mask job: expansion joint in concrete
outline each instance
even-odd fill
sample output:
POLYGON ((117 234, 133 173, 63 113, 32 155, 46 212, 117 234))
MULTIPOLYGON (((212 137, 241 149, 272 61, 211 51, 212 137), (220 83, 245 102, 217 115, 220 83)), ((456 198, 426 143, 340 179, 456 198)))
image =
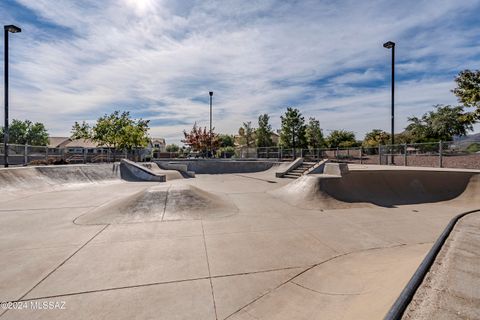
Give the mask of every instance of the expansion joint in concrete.
POLYGON ((94 235, 80 247, 76 250, 56 267, 43 278, 29 290, 17 300, 21 300, 31 292, 43 282, 51 275, 61 267, 74 256, 80 251, 101 233, 109 226, 109 225, 110 224, 106 225, 94 235))
POLYGON ((209 277, 210 284, 212 297, 214 311, 215 313, 215 319, 219 320, 218 319, 218 315, 217 314, 215 297, 212 279, 210 266, 207 247, 206 241, 205 232, 203 224, 203 221, 201 221, 202 230, 204 246, 205 250, 206 259, 209 277))

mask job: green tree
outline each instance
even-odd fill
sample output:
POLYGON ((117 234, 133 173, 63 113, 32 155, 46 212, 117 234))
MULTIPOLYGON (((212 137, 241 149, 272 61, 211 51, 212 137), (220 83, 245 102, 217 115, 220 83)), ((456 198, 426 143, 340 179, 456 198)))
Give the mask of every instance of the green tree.
POLYGON ((220 134, 219 137, 219 146, 223 148, 228 147, 234 147, 234 136, 232 135, 224 134, 220 134))
POLYGON ((240 127, 238 132, 240 137, 239 142, 240 145, 248 147, 254 147, 255 145, 255 141, 254 137, 255 129, 251 126, 251 122, 249 120, 248 122, 244 122, 242 127, 241 128, 240 127))
POLYGON ((406 129, 411 142, 446 141, 451 141, 454 136, 465 136, 468 132, 473 130, 474 119, 464 112, 464 107, 462 106, 437 105, 434 110, 426 113, 420 118, 414 117, 407 119, 410 123, 406 129))
MULTIPOLYGON (((14 119, 9 127, 9 143, 14 144, 25 144, 37 146, 46 146, 49 140, 49 136, 47 130, 43 124, 39 122, 34 123, 29 120, 22 121, 14 119)), ((1 128, 1 136, 3 142, 3 128, 1 128)))
POLYGON ((269 118, 268 114, 263 114, 259 116, 258 121, 258 127, 255 132, 256 142, 257 147, 269 147, 273 144, 271 136, 272 129, 270 124, 269 123, 269 118))
POLYGON ((329 135, 327 138, 327 143, 330 148, 347 148, 356 146, 357 144, 354 133, 350 131, 342 130, 333 130, 329 135))
POLYGON ((149 130, 149 121, 141 119, 135 120, 131 118, 129 112, 115 111, 108 115, 106 114, 98 119, 94 126, 90 127, 85 121, 80 124, 77 122, 72 126, 71 135, 71 139, 91 139, 96 142, 101 146, 110 147, 119 150, 132 150, 138 148, 143 148, 147 146, 149 142, 148 132, 149 130))
POLYGON ((177 152, 181 149, 180 148, 178 145, 174 144, 170 144, 166 146, 166 151, 169 152, 177 152))
POLYGON ((78 139, 90 139, 92 136, 92 130, 91 126, 84 121, 81 124, 77 122, 74 123, 71 130, 71 139, 75 140, 78 139))
POLYGON ((361 145, 365 148, 375 148, 379 146, 380 145, 384 145, 389 144, 390 140, 390 134, 382 130, 378 129, 374 129, 366 134, 364 139, 361 145))
POLYGON ((466 107, 472 107, 477 109, 470 113, 465 114, 472 119, 480 119, 480 70, 473 71, 466 69, 468 70, 461 71, 455 79, 457 87, 451 91, 456 95, 460 103, 461 103, 466 107))
POLYGON ((228 146, 226 147, 222 147, 217 150, 217 157, 220 158, 230 158, 235 155, 235 148, 232 146, 228 146))
POLYGON ((320 127, 320 122, 314 118, 310 117, 305 131, 307 143, 309 148, 315 149, 324 147, 325 146, 325 142, 322 131, 320 127))
POLYGON ((306 127, 304 118, 298 109, 294 108, 288 107, 286 112, 281 118, 281 123, 280 144, 282 147, 289 148, 304 148, 307 146, 306 137, 306 127))

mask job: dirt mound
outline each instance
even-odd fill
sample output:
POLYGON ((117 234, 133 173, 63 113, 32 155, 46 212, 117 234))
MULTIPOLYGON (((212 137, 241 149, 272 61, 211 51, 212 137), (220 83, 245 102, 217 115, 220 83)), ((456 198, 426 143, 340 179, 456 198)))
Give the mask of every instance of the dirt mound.
POLYGON ((151 187, 126 198, 114 201, 85 214, 77 218, 75 222, 78 224, 116 224, 161 221, 207 219, 222 217, 235 214, 238 210, 234 204, 230 201, 226 195, 209 193, 191 185, 184 186, 169 186, 151 187))

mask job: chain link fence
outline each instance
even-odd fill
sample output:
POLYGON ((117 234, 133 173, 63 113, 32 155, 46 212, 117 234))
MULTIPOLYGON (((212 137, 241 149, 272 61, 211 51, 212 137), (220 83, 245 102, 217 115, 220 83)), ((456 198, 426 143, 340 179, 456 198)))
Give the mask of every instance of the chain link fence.
POLYGON ((301 156, 307 161, 318 161, 327 159, 349 163, 405 166, 428 167, 454 168, 465 169, 476 169, 480 170, 480 140, 478 141, 464 141, 460 142, 456 141, 387 145, 381 145, 378 147, 372 148, 354 147, 356 148, 306 149, 289 149, 277 147, 259 148, 237 148, 233 157, 243 159, 276 159, 280 161, 290 161, 301 156))
MULTIPOLYGON (((307 161, 315 162, 325 159, 349 163, 405 166, 480 169, 480 140, 478 141, 448 142, 440 142, 388 145, 383 145, 373 148, 365 148, 361 147, 347 148, 296 149, 276 147, 255 148, 237 147, 233 153, 219 155, 223 158, 242 159, 270 159, 278 161, 290 161, 301 156, 307 161)), ((150 151, 141 149, 129 151, 114 150, 109 148, 77 148, 73 150, 64 148, 50 148, 43 146, 32 146, 9 144, 9 165, 80 163, 93 163, 118 161, 124 158, 136 161, 146 161, 158 159, 194 158, 200 156, 194 153, 188 154, 180 152, 154 154, 152 159, 150 151)), ((0 164, 3 165, 3 143, 0 147, 0 164)))
POLYGON ((387 165, 398 165, 405 166, 450 168, 469 169, 480 169, 480 141, 471 141, 457 142, 453 141, 445 142, 440 142, 405 144, 380 146, 380 164, 387 165))

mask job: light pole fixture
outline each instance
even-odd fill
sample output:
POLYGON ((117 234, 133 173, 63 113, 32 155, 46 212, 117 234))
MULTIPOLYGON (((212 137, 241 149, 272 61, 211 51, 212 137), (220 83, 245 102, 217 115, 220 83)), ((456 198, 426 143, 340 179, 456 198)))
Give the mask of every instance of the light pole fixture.
POLYGON ((5 120, 4 131, 4 167, 8 167, 8 148, 9 130, 8 126, 9 122, 8 115, 8 101, 9 81, 8 83, 9 76, 9 72, 8 65, 9 67, 8 59, 9 55, 8 54, 8 33, 18 33, 22 31, 19 27, 12 25, 5 25, 4 28, 4 89, 5 107, 4 116, 5 120))
POLYGON ((213 153, 212 136, 212 103, 213 91, 209 91, 210 103, 210 128, 209 132, 210 146, 210 157, 213 157, 213 153))
POLYGON ((385 43, 384 42, 383 47, 387 49, 392 49, 391 70, 391 149, 392 147, 391 154, 391 164, 394 164, 393 146, 394 144, 394 100, 395 78, 395 70, 394 66, 395 62, 395 43, 391 41, 389 41, 385 43))

